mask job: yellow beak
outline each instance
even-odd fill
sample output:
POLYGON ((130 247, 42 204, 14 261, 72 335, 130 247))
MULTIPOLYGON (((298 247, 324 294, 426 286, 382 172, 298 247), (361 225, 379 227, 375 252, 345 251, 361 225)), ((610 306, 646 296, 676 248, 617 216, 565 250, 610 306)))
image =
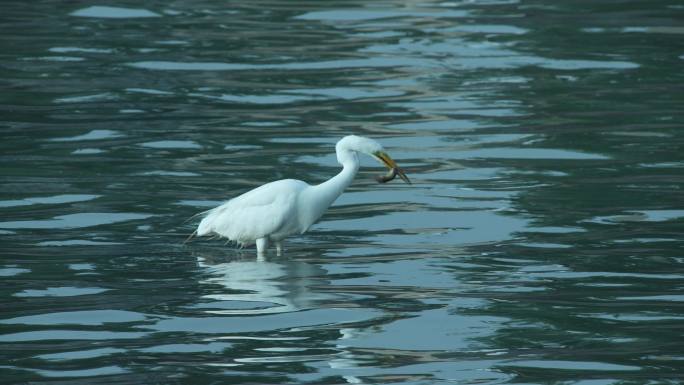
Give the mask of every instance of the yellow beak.
POLYGON ((388 154, 384 152, 378 152, 374 155, 385 164, 388 168, 392 169, 396 169, 397 173, 402 180, 408 184, 411 184, 411 182, 404 172, 388 154))

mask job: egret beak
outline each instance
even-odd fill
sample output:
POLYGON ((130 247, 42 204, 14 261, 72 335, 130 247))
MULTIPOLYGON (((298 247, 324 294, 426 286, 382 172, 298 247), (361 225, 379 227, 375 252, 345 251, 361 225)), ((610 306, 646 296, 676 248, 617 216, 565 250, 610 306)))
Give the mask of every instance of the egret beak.
POLYGON ((395 169, 397 173, 402 180, 408 184, 412 184, 411 182, 404 172, 388 154, 384 152, 380 151, 374 154, 376 158, 377 158, 390 169, 395 169))

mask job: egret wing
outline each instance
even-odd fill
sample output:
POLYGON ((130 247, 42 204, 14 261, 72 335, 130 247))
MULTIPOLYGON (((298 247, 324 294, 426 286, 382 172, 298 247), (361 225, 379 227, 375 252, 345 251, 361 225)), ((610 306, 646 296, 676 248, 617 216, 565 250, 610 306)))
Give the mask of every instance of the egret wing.
POLYGON ((283 180, 266 184, 239 196, 209 211, 198 227, 197 234, 201 236, 206 234, 215 233, 234 241, 245 244, 250 243, 255 240, 277 232, 293 220, 296 211, 297 195, 306 184, 298 181, 283 180))

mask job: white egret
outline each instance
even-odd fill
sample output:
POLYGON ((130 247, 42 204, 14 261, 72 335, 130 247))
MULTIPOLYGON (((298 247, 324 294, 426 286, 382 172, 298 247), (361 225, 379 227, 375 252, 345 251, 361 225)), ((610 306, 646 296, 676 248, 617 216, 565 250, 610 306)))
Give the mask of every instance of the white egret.
POLYGON ((234 198, 215 208, 202 213, 204 217, 194 233, 198 236, 217 235, 244 246, 256 243, 257 254, 263 254, 271 242, 275 243, 278 255, 282 253, 282 240, 291 235, 304 233, 314 224, 351 183, 357 174, 359 167, 358 153, 368 154, 383 163, 391 170, 388 176, 377 179, 383 183, 392 179, 397 175, 410 184, 409 179, 377 141, 368 138, 352 135, 340 139, 336 145, 337 160, 344 167, 340 173, 323 183, 316 185, 310 185, 300 180, 286 179, 268 183, 234 198))

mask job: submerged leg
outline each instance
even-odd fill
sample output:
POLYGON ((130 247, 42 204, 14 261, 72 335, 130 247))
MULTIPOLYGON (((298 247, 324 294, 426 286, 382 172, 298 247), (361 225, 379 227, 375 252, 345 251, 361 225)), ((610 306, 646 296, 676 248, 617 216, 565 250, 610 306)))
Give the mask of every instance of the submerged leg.
POLYGON ((257 254, 260 255, 266 254, 265 253, 268 247, 268 239, 264 237, 265 238, 260 238, 256 240, 257 254))
POLYGON ((277 256, 282 256, 283 246, 282 241, 276 241, 275 244, 276 246, 277 256))

